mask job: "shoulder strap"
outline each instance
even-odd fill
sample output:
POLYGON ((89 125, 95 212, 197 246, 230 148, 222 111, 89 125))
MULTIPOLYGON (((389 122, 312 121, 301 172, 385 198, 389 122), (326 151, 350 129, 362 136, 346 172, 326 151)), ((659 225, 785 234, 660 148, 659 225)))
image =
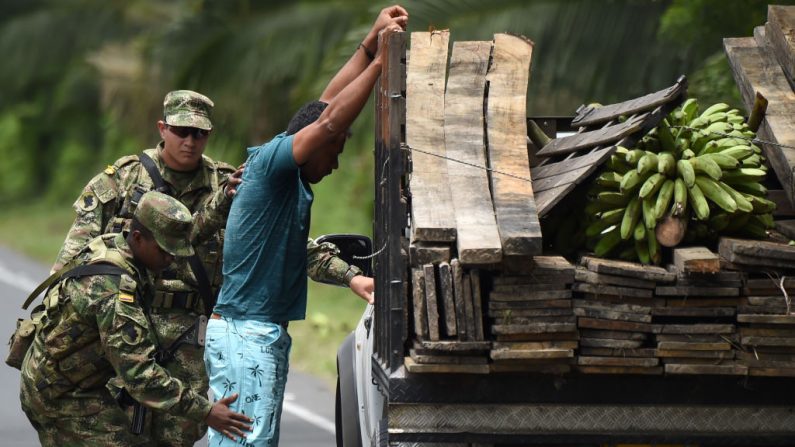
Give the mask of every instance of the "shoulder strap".
POLYGON ((120 276, 128 271, 114 264, 106 263, 84 264, 75 266, 70 262, 61 269, 53 273, 38 286, 27 298, 23 304, 22 309, 26 310, 39 294, 50 287, 54 283, 59 280, 70 278, 97 275, 111 275, 120 276))
MULTIPOLYGON (((191 269, 197 282, 198 291, 204 302, 206 308, 205 311, 209 314, 212 310, 215 304, 215 298, 213 295, 209 279, 206 271, 197 254, 195 254, 187 259, 191 269)), ((139 156, 140 162, 151 178, 157 191, 173 196, 171 189, 165 182, 151 157, 142 152, 139 156)))
POLYGON ((153 182, 156 191, 174 196, 173 194, 160 173, 152 158, 143 151, 138 157, 140 162, 153 182))

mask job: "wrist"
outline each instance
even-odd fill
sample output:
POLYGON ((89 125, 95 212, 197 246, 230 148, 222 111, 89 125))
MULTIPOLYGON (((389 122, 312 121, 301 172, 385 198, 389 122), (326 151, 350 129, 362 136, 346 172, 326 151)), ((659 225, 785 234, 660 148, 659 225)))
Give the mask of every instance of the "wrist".
POLYGON ((362 274, 362 271, 357 267, 351 264, 348 269, 345 273, 343 278, 343 282, 346 286, 350 287, 352 281, 354 277, 362 274))

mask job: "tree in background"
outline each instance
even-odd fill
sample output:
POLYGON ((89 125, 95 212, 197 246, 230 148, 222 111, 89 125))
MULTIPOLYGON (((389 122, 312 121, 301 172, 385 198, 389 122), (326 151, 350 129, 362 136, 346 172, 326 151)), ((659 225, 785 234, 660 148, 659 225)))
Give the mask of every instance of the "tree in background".
MULTIPOLYGON (((0 0, 0 52, 5 60, 0 69, 0 204, 6 205, 43 195, 66 207, 93 173, 122 154, 134 153, 157 142, 153 124, 160 116, 164 92, 181 87, 204 92, 216 102, 215 128, 208 154, 234 164, 243 160, 245 146, 257 144, 283 129, 297 105, 317 96, 327 80, 356 47, 374 11, 390 2, 289 0, 0 0)), ((762 1, 677 0, 671 1, 616 0, 608 2, 535 0, 408 0, 402 3, 411 13, 410 30, 451 29, 452 40, 490 39, 496 31, 528 35, 536 44, 528 96, 528 114, 571 114, 580 103, 619 101, 671 85, 679 74, 690 74, 692 92, 706 100, 730 100, 737 93, 722 52, 721 37, 751 35, 754 26, 765 22, 766 6, 762 1)), ((318 203, 331 202, 329 209, 316 214, 317 231, 345 228, 368 231, 372 206, 372 114, 366 114, 354 125, 354 139, 341 162, 360 175, 334 177, 317 190, 318 203), (350 203, 334 203, 337 197, 351 197, 350 203)))

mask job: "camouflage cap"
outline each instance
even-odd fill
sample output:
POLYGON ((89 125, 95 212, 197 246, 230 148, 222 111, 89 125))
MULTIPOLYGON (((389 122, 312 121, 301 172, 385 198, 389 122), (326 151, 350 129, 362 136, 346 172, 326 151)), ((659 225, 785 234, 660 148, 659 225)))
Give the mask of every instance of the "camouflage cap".
POLYGON ((151 191, 144 194, 139 201, 134 213, 134 217, 153 234, 155 240, 162 249, 175 256, 190 256, 195 253, 189 241, 192 222, 192 217, 188 209, 175 198, 156 191, 151 191))
POLYGON ((178 90, 167 93, 164 100, 164 120, 166 124, 174 126, 187 127, 193 127, 205 130, 212 130, 212 125, 210 118, 210 113, 215 104, 207 97, 194 91, 186 90, 178 90))

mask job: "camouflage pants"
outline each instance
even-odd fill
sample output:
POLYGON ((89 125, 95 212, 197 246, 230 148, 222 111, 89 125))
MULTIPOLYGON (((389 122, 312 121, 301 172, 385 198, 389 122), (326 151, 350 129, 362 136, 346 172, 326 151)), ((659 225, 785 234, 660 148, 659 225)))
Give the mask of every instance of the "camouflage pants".
POLYGON ((152 444, 146 436, 135 436, 129 430, 129 420, 120 407, 116 406, 105 408, 101 412, 87 416, 48 418, 39 416, 23 406, 25 413, 33 426, 37 430, 40 442, 43 447, 73 447, 90 445, 95 446, 144 446, 152 444))
MULTIPOLYGON (((193 421, 177 415, 150 411, 146 423, 146 430, 157 446, 184 446, 191 447, 204 436, 207 430, 206 424, 193 421)), ((203 358, 203 349, 195 346, 183 345, 177 351, 174 359, 165 365, 165 369, 174 377, 187 384, 197 393, 206 396, 208 392, 209 386, 203 358)), ((195 322, 199 314, 177 309, 171 309, 153 308, 151 314, 152 323, 158 336, 160 347, 165 348, 171 345, 173 341, 195 322)))

